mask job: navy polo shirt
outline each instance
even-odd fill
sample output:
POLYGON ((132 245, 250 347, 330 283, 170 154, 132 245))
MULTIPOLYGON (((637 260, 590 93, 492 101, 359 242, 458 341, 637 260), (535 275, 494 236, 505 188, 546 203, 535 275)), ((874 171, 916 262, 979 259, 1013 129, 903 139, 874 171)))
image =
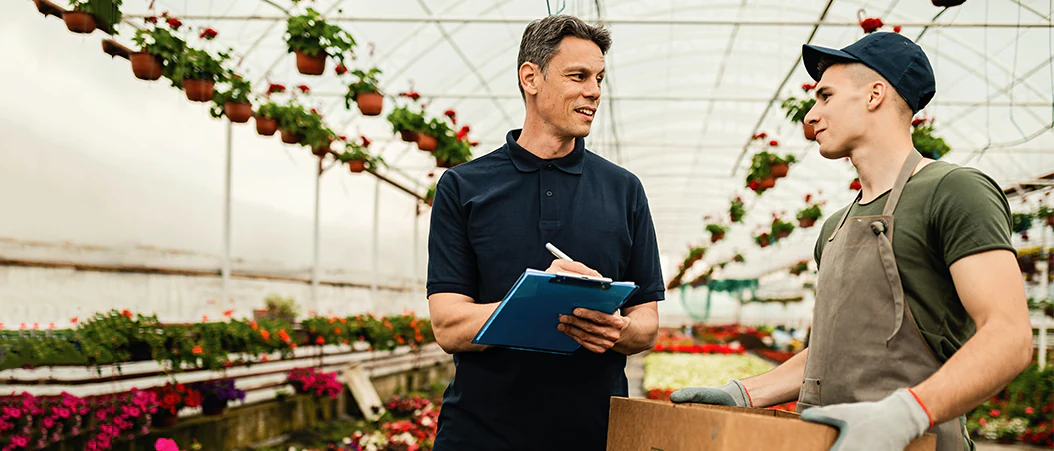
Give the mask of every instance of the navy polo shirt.
MULTIPOLYGON (((438 182, 431 217, 427 290, 429 295, 446 292, 464 294, 479 303, 499 302, 526 268, 547 269, 554 258, 543 245, 549 241, 573 258, 615 280, 634 282, 642 288, 628 301, 627 306, 665 299, 654 228, 643 187, 635 175, 585 149, 583 139, 576 139, 574 150, 563 158, 548 160, 539 158, 515 143, 521 130, 509 131, 504 146, 489 154, 446 171, 438 182)), ((612 351, 599 355, 582 348, 568 356, 495 348, 483 352, 455 353, 456 376, 444 394, 435 451, 567 450, 604 451, 611 395, 628 396, 625 373, 626 355, 612 351)))

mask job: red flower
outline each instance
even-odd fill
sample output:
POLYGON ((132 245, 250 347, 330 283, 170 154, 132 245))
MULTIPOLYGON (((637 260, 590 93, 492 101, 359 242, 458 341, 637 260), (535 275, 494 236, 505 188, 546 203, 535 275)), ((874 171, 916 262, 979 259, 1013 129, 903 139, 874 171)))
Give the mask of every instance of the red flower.
POLYGON ((779 142, 776 140, 772 140, 769 142, 769 146, 775 147, 779 145, 779 142))
POLYGON ((472 141, 468 144, 470 144, 470 146, 474 147, 479 145, 479 141, 472 141))
POLYGON ((291 341, 290 337, 287 332, 283 329, 279 329, 279 338, 283 341, 287 343, 291 341))
POLYGON ((69 320, 71 324, 76 324, 78 321, 79 320, 78 317, 74 317, 69 320))
POLYGON ((207 29, 203 30, 199 36, 199 38, 207 40, 211 40, 215 38, 218 34, 219 33, 215 30, 211 28, 205 28, 207 29))
POLYGON ((1034 411, 1033 407, 1029 406, 1031 407, 1027 407, 1024 412, 1029 415, 1033 414, 1034 412, 1034 411))
POLYGON ((421 96, 420 94, 414 91, 410 91, 412 92, 407 92, 399 94, 402 96, 407 97, 415 101, 419 99, 421 96))
POLYGON ((754 140, 758 140, 767 138, 767 133, 763 132, 756 134, 753 137, 754 140))
POLYGON ((996 409, 993 409, 989 411, 989 414, 993 417, 999 417, 1001 413, 1000 411, 996 409))
POLYGON ((748 188, 752 190, 757 191, 759 187, 759 182, 756 180, 751 180, 748 184, 748 188))
POLYGON ((348 72, 348 68, 344 65, 342 64, 338 64, 335 69, 335 73, 338 75, 342 75, 348 72))
POLYGON ((275 93, 280 93, 285 92, 286 88, 284 85, 272 83, 269 86, 268 90, 268 94, 275 93))
POLYGON ((802 85, 802 87, 803 91, 808 92, 816 88, 817 84, 815 83, 806 83, 802 85))
POLYGON ((311 108, 310 111, 310 113, 317 115, 318 113, 318 112, 315 108, 311 108))
POLYGON ((459 130, 457 134, 457 138, 458 140, 462 140, 466 137, 470 130, 470 126, 466 125, 459 130))
POLYGON ((309 93, 310 89, 307 85, 302 85, 304 84, 297 86, 297 88, 306 94, 309 93))
POLYGON ((811 201, 812 196, 811 194, 807 194, 805 198, 805 202, 807 203, 811 201))
POLYGON ((263 355, 261 359, 263 363, 264 362, 268 362, 269 360, 269 358, 267 354, 263 355))
POLYGON ((179 19, 175 18, 169 18, 166 22, 171 29, 173 30, 177 30, 182 26, 182 22, 179 19))
POLYGON ((871 33, 882 27, 884 24, 880 18, 866 18, 860 21, 860 25, 865 33, 871 33))
POLYGON ((371 142, 367 137, 363 136, 361 138, 362 142, 362 146, 367 147, 371 144, 371 142))
POLYGON ((192 408, 200 406, 202 401, 202 396, 200 392, 196 390, 192 390, 185 396, 184 400, 187 406, 192 408))
POLYGON ((156 24, 158 20, 159 19, 155 16, 151 16, 153 17, 147 17, 143 20, 147 23, 156 24))
POLYGON ((121 311, 121 315, 127 318, 132 318, 133 315, 132 314, 129 309, 125 309, 121 311))
POLYGON ((444 112, 445 113, 443 114, 450 118, 451 122, 456 125, 457 124, 456 117, 456 113, 453 109, 449 109, 444 112))
POLYGON ((197 355, 199 355, 203 353, 203 350, 201 346, 194 346, 192 349, 192 354, 197 355))
POLYGON ((858 191, 862 189, 862 187, 861 183, 858 179, 854 179, 851 183, 849 187, 852 190, 856 190, 858 191))
POLYGON ((321 345, 325 344, 325 340, 322 336, 316 338, 316 343, 320 345, 321 345))
POLYGON ((260 333, 262 337, 265 341, 269 340, 270 336, 270 335, 269 331, 265 330, 261 330, 260 333))
POLYGON ((208 322, 208 317, 207 315, 203 315, 202 318, 202 322, 208 322))
POLYGON ((900 33, 902 29, 902 27, 898 25, 893 28, 893 31, 896 33, 900 33))
POLYGON ((295 343, 290 343, 290 348, 292 349, 296 349, 298 346, 298 344, 294 342, 295 343))
POLYGON ((230 318, 233 314, 233 310, 227 310, 223 312, 223 316, 230 318))

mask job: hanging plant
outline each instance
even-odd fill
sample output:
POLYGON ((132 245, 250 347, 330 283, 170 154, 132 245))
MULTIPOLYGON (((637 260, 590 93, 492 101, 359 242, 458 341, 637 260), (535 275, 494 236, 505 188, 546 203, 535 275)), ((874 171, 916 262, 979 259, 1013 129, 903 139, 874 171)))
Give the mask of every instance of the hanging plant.
POLYGON ((429 207, 433 206, 433 202, 435 197, 436 190, 436 186, 434 183, 427 191, 424 197, 423 202, 429 206, 429 207))
POLYGON ((790 274, 797 276, 807 271, 808 271, 808 260, 801 260, 789 269, 790 274))
MULTIPOLYGON (((762 151, 755 154, 752 158, 750 170, 746 178, 746 186, 755 192, 760 195, 765 191, 775 186, 776 179, 786 176, 790 165, 796 161, 795 156, 788 154, 782 158, 766 151, 762 151)), ((778 142, 773 140, 768 144, 772 147, 778 146, 778 142)))
MULTIPOLYGON (((137 30, 132 39, 141 51, 131 53, 129 57, 132 64, 133 72, 137 78, 145 80, 157 80, 162 75, 169 79, 173 87, 182 89, 182 78, 178 77, 176 73, 180 60, 187 47, 186 42, 173 34, 169 30, 158 25, 158 17, 147 17, 145 20, 146 28, 137 30)), ((169 28, 176 29, 181 23, 172 28, 176 22, 165 21, 169 28)))
POLYGON ((729 213, 730 220, 734 223, 741 223, 745 212, 744 204, 742 200, 739 196, 735 196, 730 202, 729 213))
POLYGON ((288 52, 296 54, 296 64, 299 72, 306 75, 320 75, 325 71, 326 57, 332 57, 341 65, 345 65, 345 55, 351 52, 356 44, 352 36, 337 25, 328 24, 319 12, 311 8, 307 8, 304 14, 290 17, 287 22, 287 32, 285 37, 288 48, 288 52))
POLYGON ((412 111, 406 106, 401 106, 392 111, 386 118, 392 126, 393 132, 400 134, 403 141, 410 142, 416 142, 418 133, 426 128, 427 123, 424 117, 423 111, 416 112, 412 111))
POLYGON ((949 145, 940 137, 933 136, 934 128, 932 118, 917 118, 912 121, 913 130, 911 135, 914 147, 924 156, 938 160, 948 153, 951 150, 949 145))
POLYGON ((738 263, 744 263, 745 261, 745 257, 741 254, 737 253, 734 257, 733 255, 732 261, 738 263))
POLYGON ((706 226, 706 231, 711 234, 711 242, 715 243, 723 239, 729 228, 715 223, 711 223, 706 226))
POLYGON ((277 105, 272 112, 278 123, 278 128, 281 133, 282 143, 293 144, 301 143, 303 139, 304 125, 309 114, 302 106, 291 100, 285 105, 277 105))
POLYGON ((430 137, 434 137, 436 141, 434 152, 437 167, 450 168, 471 160, 471 148, 479 143, 470 142, 467 135, 470 129, 466 124, 455 134, 446 124, 434 119, 429 124, 428 128, 420 137, 418 143, 420 149, 423 141, 430 137))
MULTIPOLYGON (((803 134, 807 140, 815 140, 815 132, 812 126, 804 122, 805 117, 815 104, 816 100, 814 97, 807 95, 804 99, 799 99, 795 97, 791 97, 782 102, 781 107, 785 110, 787 118, 793 123, 801 124, 803 128, 803 134)), ((816 83, 806 83, 801 86, 802 90, 807 94, 811 91, 816 88, 816 83)))
POLYGON ((771 235, 774 241, 788 237, 795 228, 796 226, 775 216, 771 225, 771 235))
POLYGON ((353 142, 348 142, 343 153, 337 157, 340 161, 348 164, 349 170, 353 173, 360 173, 367 169, 374 170, 384 163, 382 159, 367 152, 370 141, 365 137, 361 137, 361 143, 353 142))
POLYGON ((189 100, 201 102, 212 100, 213 96, 215 83, 226 81, 227 72, 223 67, 223 62, 230 58, 228 53, 220 52, 214 57, 207 51, 188 47, 185 52, 181 55, 179 65, 176 69, 175 77, 182 79, 184 90, 189 100))
POLYGON ((1039 205, 1038 210, 1035 215, 1038 219, 1042 219, 1050 226, 1054 226, 1054 208, 1049 207, 1040 201, 1039 205))
POLYGON ((809 228, 815 225, 815 222, 823 216, 821 206, 826 202, 815 203, 809 204, 812 198, 811 193, 805 196, 805 202, 810 205, 798 211, 795 218, 798 219, 800 228, 809 228))
POLYGON ((860 183, 859 177, 857 177, 853 179, 854 180, 850 183, 849 188, 851 190, 860 191, 862 188, 861 181, 860 183))
POLYGON ((762 248, 769 246, 771 242, 769 232, 764 232, 754 237, 754 240, 757 245, 762 248))
POLYGON ((1033 214, 1025 213, 1014 213, 1012 216, 1012 226, 1015 233, 1025 234, 1031 229, 1033 221, 1033 214))
POLYGON ((379 81, 377 76, 382 73, 380 69, 376 68, 372 68, 367 71, 357 69, 351 72, 353 76, 357 77, 357 81, 349 85, 349 90, 345 97, 346 108, 350 109, 350 103, 353 101, 357 104, 360 111, 364 116, 376 116, 380 114, 383 108, 383 102, 384 98, 379 89, 379 81))
POLYGON ((213 117, 218 118, 226 115, 231 122, 244 123, 253 115, 252 105, 249 99, 252 89, 249 81, 232 71, 228 71, 227 75, 223 78, 227 89, 217 90, 213 97, 214 104, 210 112, 213 117))
POLYGON ((263 136, 272 136, 276 132, 278 125, 278 118, 281 114, 282 106, 273 102, 269 101, 259 106, 254 116, 256 124, 257 133, 263 136))

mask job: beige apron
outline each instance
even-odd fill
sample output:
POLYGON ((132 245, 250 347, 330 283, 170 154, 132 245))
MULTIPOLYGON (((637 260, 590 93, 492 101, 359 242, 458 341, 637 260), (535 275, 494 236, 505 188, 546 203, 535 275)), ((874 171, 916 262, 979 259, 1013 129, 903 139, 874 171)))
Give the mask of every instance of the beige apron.
MULTIPOLYGON (((818 275, 815 307, 803 383, 799 393, 798 412, 809 407, 846 403, 879 401, 898 389, 915 386, 936 372, 941 366, 919 332, 910 308, 906 304, 892 245, 894 222, 893 214, 904 187, 923 156, 913 150, 907 158, 888 198, 882 215, 848 218, 850 207, 846 211, 825 246, 818 275)), ((928 431, 938 436, 937 451, 959 451, 963 449, 963 426, 957 419, 936 426, 928 431)))

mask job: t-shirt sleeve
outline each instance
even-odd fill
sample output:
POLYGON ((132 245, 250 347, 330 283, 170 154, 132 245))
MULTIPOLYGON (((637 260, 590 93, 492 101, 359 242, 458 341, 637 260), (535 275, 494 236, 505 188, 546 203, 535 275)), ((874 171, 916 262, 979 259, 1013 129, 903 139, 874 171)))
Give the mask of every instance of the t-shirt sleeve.
POLYGON ((980 171, 970 168, 956 168, 944 176, 934 194, 931 209, 933 231, 939 239, 945 263, 948 267, 961 258, 982 252, 1000 249, 1015 251, 1011 239, 1011 213, 1009 205, 1002 191, 994 181, 980 171))
POLYGON ((462 294, 478 300, 478 271, 475 254, 469 241, 465 216, 459 200, 459 192, 456 178, 448 170, 439 180, 433 201, 428 244, 427 295, 446 292, 462 294))
POLYGON ((664 299, 665 289, 661 269, 655 229, 646 198, 642 195, 642 203, 637 209, 634 215, 631 257, 623 279, 637 284, 640 288, 626 303, 623 307, 627 307, 664 299))

